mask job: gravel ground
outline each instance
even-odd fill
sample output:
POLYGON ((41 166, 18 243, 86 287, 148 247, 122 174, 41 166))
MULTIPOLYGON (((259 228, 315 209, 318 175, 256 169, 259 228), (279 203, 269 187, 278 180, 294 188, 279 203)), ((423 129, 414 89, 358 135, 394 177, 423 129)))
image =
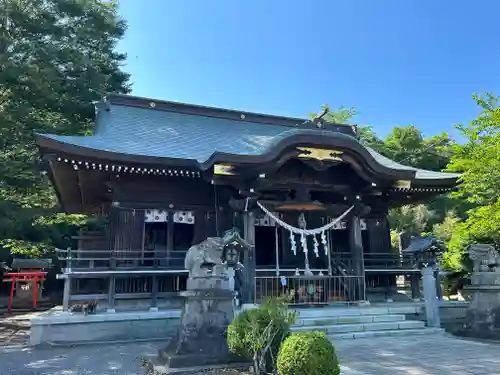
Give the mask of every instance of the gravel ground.
POLYGON ((0 326, 0 345, 24 345, 28 343, 29 337, 29 329, 25 328, 21 328, 13 326, 0 326))

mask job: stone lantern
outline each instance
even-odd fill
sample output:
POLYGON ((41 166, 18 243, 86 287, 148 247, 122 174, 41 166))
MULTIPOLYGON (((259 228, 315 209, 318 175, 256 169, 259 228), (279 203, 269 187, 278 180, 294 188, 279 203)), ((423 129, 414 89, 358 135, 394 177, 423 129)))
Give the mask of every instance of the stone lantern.
POLYGON ((228 278, 230 290, 235 291, 235 272, 244 268, 240 261, 242 254, 252 246, 249 244, 241 237, 237 228, 233 228, 225 232, 223 239, 224 246, 222 256, 223 265, 224 265, 226 269, 225 271, 228 278))
POLYGON ((434 268, 438 266, 437 258, 444 252, 445 248, 443 244, 438 239, 433 236, 420 236, 412 239, 408 247, 402 251, 405 253, 412 255, 414 259, 420 268, 428 268, 426 267, 434 268))
POLYGON ((438 257, 444 252, 445 248, 443 244, 438 239, 433 236, 419 236, 411 240, 410 245, 402 252, 412 255, 414 260, 421 270, 427 323, 428 326, 438 328, 440 327, 439 302, 439 298, 441 294, 440 290, 438 257))
POLYGON ((189 272, 186 290, 179 293, 184 300, 184 305, 181 317, 181 322, 176 334, 154 360, 150 363, 151 369, 156 374, 165 374, 173 372, 186 373, 189 367, 198 366, 210 366, 214 368, 226 367, 231 363, 240 361, 230 353, 227 345, 226 336, 227 327, 234 317, 234 271, 242 267, 239 261, 241 252, 250 247, 240 236, 238 229, 234 228, 224 233, 223 237, 210 237, 199 244, 192 246, 186 254, 185 267, 189 272))

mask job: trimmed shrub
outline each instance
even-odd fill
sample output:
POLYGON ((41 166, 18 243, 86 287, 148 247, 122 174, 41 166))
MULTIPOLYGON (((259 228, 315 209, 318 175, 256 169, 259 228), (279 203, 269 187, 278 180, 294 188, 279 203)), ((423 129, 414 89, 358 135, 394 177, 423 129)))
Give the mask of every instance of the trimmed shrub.
POLYGON ((323 332, 312 332, 294 333, 284 340, 279 352, 276 365, 279 375, 340 375, 340 369, 339 362, 334 347, 323 332))
POLYGON ((275 299, 268 301, 260 307, 244 311, 234 318, 227 330, 227 339, 229 350, 236 355, 252 362, 257 373, 264 371, 272 372, 279 349, 284 339, 290 335, 290 330, 295 318, 295 314, 287 312, 286 305, 280 300, 275 299))

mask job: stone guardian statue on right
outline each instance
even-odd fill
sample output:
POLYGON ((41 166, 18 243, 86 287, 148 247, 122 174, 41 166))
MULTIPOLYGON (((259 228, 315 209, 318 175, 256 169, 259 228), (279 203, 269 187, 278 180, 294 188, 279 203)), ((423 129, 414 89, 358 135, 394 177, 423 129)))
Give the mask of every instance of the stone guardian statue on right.
POLYGON ((476 244, 469 247, 469 256, 474 265, 471 280, 471 285, 464 287, 471 295, 466 317, 466 322, 463 333, 467 335, 480 338, 500 339, 500 255, 493 245, 483 244, 476 244))

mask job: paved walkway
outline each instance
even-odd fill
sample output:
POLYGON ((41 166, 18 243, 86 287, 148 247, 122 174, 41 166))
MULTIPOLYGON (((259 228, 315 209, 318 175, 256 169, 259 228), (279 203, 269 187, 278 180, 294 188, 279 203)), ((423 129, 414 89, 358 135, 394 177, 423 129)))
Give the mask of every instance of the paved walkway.
MULTIPOLYGON (((436 335, 409 338, 395 337, 342 341, 337 344, 337 350, 341 361, 343 375, 492 375, 500 375, 500 345, 481 343, 436 335)), ((81 346, 70 348, 33 349, 9 348, 0 348, 0 375, 145 375, 140 366, 140 359, 146 355, 155 353, 162 343, 140 343, 136 344, 95 346, 81 346)))
POLYGON ((348 375, 457 375, 500 375, 500 345, 484 343, 459 339, 447 336, 435 335, 426 336, 377 338, 359 340, 345 341, 336 345, 341 364, 344 368, 343 374, 348 375))

